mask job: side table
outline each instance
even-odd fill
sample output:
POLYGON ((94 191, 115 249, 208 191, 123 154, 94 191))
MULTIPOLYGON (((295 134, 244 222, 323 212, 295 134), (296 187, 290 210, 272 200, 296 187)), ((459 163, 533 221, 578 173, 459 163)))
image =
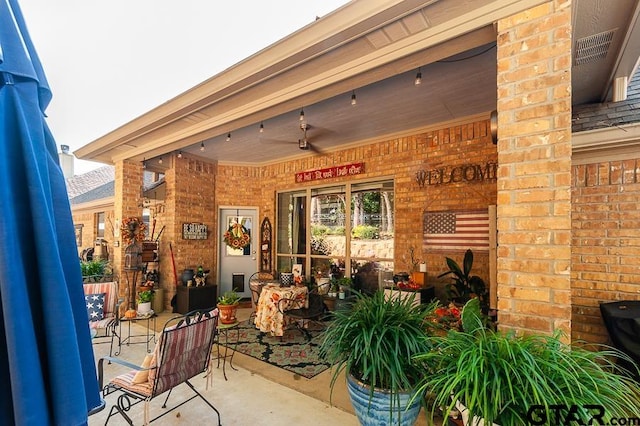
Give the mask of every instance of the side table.
POLYGON ((230 366, 233 370, 238 371, 233 365, 233 357, 235 353, 239 339, 240 330, 239 327, 239 320, 231 324, 224 324, 218 323, 216 334, 217 357, 211 359, 217 359, 217 367, 220 368, 220 361, 222 358, 223 372, 224 379, 228 381, 226 374, 226 361, 228 357, 230 366), (236 332, 235 342, 229 343, 229 333, 235 330, 236 332), (221 340, 224 336, 224 354, 221 353, 221 340), (231 349, 229 347, 233 345, 231 349))
POLYGON ((113 344, 113 339, 116 338, 118 342, 118 347, 114 355, 117 356, 120 354, 122 344, 135 344, 146 343, 147 354, 151 352, 149 343, 151 342, 156 343, 156 333, 155 333, 157 314, 153 313, 152 315, 143 317, 138 316, 134 318, 121 317, 117 329, 114 328, 112 336, 112 346, 113 344), (146 334, 131 334, 131 322, 138 321, 146 322, 146 334), (133 341, 132 339, 138 337, 144 337, 144 340, 133 341), (123 332, 123 323, 126 323, 126 325, 123 332))

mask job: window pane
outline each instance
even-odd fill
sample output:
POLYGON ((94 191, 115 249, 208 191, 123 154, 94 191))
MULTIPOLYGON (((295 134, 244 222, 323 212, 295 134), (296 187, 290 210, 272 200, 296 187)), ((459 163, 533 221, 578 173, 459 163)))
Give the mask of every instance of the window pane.
POLYGON ((346 253, 345 218, 346 210, 345 199, 346 201, 345 188, 341 187, 318 189, 312 191, 311 202, 311 254, 333 257, 344 257, 346 253))
POLYGON ((277 242, 277 252, 281 254, 306 254, 306 197, 305 193, 284 193, 278 195, 277 242))
POLYGON ((105 214, 104 212, 96 213, 97 231, 96 236, 99 237, 104 237, 105 235, 105 214))
POLYGON ((385 259, 393 260, 394 240, 394 202, 393 181, 377 183, 370 183, 353 186, 351 196, 351 239, 350 250, 352 258, 385 259))

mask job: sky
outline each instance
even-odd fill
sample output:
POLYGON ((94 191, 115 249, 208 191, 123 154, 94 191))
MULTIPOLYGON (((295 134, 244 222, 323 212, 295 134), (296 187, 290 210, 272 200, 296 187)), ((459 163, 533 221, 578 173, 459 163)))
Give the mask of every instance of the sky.
MULTIPOLYGON (((48 124, 58 145, 68 145, 72 152, 156 107, 314 21, 317 16, 324 16, 344 4, 348 0, 234 0, 102 0, 18 0, 54 97, 46 111, 48 124)), ((75 175, 85 173, 104 164, 75 159, 75 175)))

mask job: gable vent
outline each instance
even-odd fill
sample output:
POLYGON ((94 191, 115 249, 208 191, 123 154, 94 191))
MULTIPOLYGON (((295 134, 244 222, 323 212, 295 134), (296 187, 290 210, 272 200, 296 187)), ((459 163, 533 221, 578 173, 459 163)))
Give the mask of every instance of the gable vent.
POLYGON ((582 38, 576 41, 576 47, 575 52, 574 65, 581 65, 586 63, 603 59, 607 56, 616 29, 608 31, 582 38))

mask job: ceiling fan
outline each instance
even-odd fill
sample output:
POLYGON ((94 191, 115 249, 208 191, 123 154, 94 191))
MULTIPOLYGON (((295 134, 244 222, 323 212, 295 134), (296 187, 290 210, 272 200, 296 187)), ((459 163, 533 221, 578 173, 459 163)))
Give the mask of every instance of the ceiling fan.
POLYGON ((307 138, 307 130, 309 127, 309 125, 305 123, 300 123, 300 127, 303 132, 303 137, 302 139, 298 139, 298 145, 299 149, 304 150, 309 150, 311 146, 307 138))
MULTIPOLYGON (((307 131, 313 127, 305 122, 301 122, 299 127, 302 132, 302 137, 298 139, 297 143, 299 149, 307 151, 309 150, 319 154, 321 153, 309 140, 307 135, 307 131)), ((261 141, 269 143, 281 143, 292 144, 296 141, 289 141, 270 139, 261 139, 261 141)))

